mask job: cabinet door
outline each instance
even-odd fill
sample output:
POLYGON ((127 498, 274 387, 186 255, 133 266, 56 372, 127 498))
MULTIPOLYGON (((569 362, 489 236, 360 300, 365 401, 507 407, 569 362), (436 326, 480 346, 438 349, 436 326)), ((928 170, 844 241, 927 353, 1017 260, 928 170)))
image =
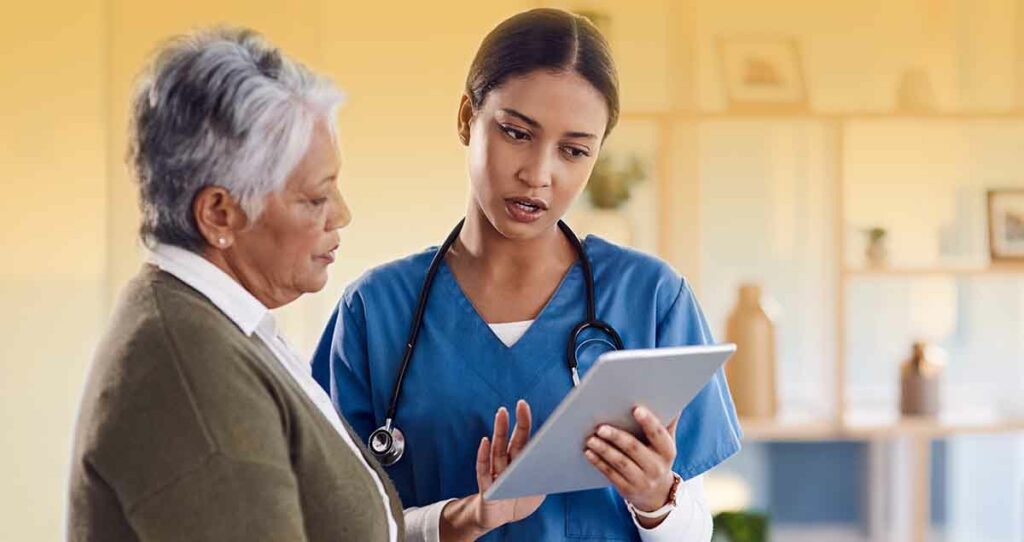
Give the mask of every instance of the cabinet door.
POLYGON ((724 340, 724 322, 736 302, 738 285, 747 281, 761 284, 776 326, 778 396, 783 417, 828 417, 834 404, 835 314, 836 269, 834 224, 835 208, 835 125, 814 121, 751 121, 725 120, 703 123, 700 128, 699 208, 701 300, 718 338, 724 340))

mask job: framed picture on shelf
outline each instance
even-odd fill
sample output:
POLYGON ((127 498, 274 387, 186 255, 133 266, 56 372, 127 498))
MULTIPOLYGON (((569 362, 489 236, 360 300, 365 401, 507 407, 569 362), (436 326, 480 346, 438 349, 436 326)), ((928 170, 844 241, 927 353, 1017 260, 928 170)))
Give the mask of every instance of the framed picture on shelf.
POLYGON ((748 37, 721 37, 718 42, 722 81, 730 110, 741 112, 788 112, 806 109, 808 101, 799 46, 794 38, 748 37))
POLYGON ((1024 188, 1019 189, 1001 189, 988 191, 988 225, 990 254, 993 262, 1011 262, 1024 263, 1024 188))

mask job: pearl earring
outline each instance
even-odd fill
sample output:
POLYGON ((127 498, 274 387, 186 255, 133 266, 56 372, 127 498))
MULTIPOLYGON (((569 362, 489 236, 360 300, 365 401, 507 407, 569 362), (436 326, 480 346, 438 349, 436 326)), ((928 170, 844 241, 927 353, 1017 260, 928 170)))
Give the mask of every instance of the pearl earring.
POLYGON ((226 239, 222 237, 221 236, 218 240, 218 243, 223 246, 226 242, 226 239))

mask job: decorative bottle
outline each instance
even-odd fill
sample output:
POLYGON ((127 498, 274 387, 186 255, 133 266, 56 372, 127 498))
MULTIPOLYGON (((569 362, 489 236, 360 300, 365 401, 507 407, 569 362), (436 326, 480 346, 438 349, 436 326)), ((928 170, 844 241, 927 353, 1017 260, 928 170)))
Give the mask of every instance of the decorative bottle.
POLYGON ((913 344, 911 357, 904 361, 901 367, 901 390, 900 411, 905 416, 920 416, 933 417, 938 415, 940 406, 939 395, 939 388, 942 370, 942 364, 929 356, 929 344, 920 341, 913 344))
POLYGON ((761 289, 757 284, 742 284, 739 289, 738 301, 727 320, 726 340, 737 344, 737 351, 726 365, 726 373, 738 415, 747 418, 774 418, 777 411, 775 348, 775 332, 772 320, 763 308, 761 289))

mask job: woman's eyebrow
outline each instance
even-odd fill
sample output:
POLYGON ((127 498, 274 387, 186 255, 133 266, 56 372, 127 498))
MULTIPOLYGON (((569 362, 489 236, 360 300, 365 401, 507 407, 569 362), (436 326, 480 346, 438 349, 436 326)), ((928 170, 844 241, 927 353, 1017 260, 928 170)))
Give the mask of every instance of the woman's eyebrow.
POLYGON ((592 139, 597 140, 597 135, 586 132, 579 132, 571 131, 565 133, 564 136, 572 138, 585 139, 592 139))
MULTIPOLYGON (((499 110, 519 119, 531 127, 537 129, 543 129, 540 123, 534 119, 514 109, 508 108, 503 108, 499 110)), ((570 131, 562 135, 572 138, 589 139, 597 139, 597 135, 586 132, 570 131)))
POLYGON ((540 129, 541 127, 540 123, 534 119, 514 109, 508 108, 503 108, 499 110, 510 115, 518 118, 524 122, 531 127, 534 128, 540 129))

